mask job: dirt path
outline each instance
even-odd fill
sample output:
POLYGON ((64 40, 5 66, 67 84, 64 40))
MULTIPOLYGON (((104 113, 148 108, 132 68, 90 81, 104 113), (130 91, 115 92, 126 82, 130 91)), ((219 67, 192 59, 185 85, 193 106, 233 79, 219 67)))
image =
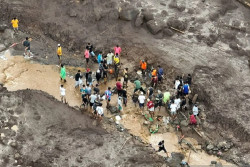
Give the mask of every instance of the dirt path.
MULTIPOLYGON (((5 86, 11 91, 27 89, 41 90, 48 93, 53 96, 60 101, 60 95, 59 88, 61 83, 59 77, 59 68, 54 65, 42 65, 35 63, 30 60, 24 59, 23 56, 11 56, 9 51, 7 51, 4 56, 8 59, 6 60, 0 60, 0 71, 2 71, 1 79, 5 86)), ((152 145, 157 150, 157 144, 160 140, 164 139, 166 142, 166 149, 171 153, 176 152, 180 152, 184 154, 187 160, 188 155, 188 151, 182 149, 178 144, 178 138, 172 128, 169 133, 157 134, 151 135, 147 126, 143 125, 144 120, 145 121, 144 117, 140 114, 138 106, 136 108, 131 100, 132 96, 133 88, 133 84, 129 83, 127 91, 128 91, 128 107, 123 107, 121 124, 132 134, 141 138, 144 142, 152 145)), ((70 106, 80 106, 81 100, 79 90, 74 88, 74 79, 71 77, 67 77, 67 82, 65 85, 67 96, 66 94, 67 100, 70 106)), ((223 164, 230 164, 222 160, 220 160, 214 156, 210 156, 200 150, 198 153, 193 152, 190 158, 190 165, 207 165, 213 160, 219 161, 223 164)), ((115 84, 115 80, 110 80, 108 85, 101 85, 100 87, 102 93, 107 89, 107 86, 113 87, 115 84)), ((156 114, 162 115, 167 117, 168 115, 163 107, 159 112, 157 108, 156 114)), ((117 93, 113 97, 112 95, 111 105, 117 106, 117 93)), ((106 109, 105 111, 105 115, 110 118, 114 118, 114 115, 110 114, 106 109)), ((79 68, 68 67, 72 73, 76 72, 79 68)), ((159 152, 159 155, 165 156, 165 155, 159 152)), ((13 127, 14 130, 19 127, 13 127)), ((104 103, 104 109, 105 107, 105 101, 104 103)), ((146 107, 144 111, 146 112, 146 107)))

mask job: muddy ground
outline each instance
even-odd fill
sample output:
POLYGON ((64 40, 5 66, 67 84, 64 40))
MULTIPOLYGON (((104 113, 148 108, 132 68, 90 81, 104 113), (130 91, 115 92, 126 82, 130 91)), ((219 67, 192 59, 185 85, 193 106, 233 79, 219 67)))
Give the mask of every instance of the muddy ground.
MULTIPOLYGON (((141 58, 147 58, 150 65, 155 66, 159 64, 164 65, 167 78, 165 84, 169 87, 177 74, 191 73, 195 84, 192 87, 193 92, 199 94, 199 102, 205 106, 206 121, 201 126, 202 130, 208 133, 209 139, 215 143, 225 140, 234 144, 234 148, 223 154, 224 158, 239 165, 249 164, 249 117, 248 107, 249 91, 249 45, 249 22, 250 10, 237 1, 229 0, 207 1, 195 0, 190 3, 183 0, 168 0, 163 2, 128 0, 130 1, 84 0, 58 0, 52 1, 46 0, 42 1, 32 0, 15 0, 11 1, 1 0, 0 7, 2 11, 0 19, 9 26, 9 22, 12 17, 18 17, 20 21, 20 29, 25 34, 21 33, 13 38, 10 31, 5 30, 4 35, 0 42, 7 46, 17 41, 21 41, 27 33, 33 38, 32 45, 32 51, 35 55, 34 60, 46 64, 54 64, 58 62, 55 52, 57 43, 62 43, 64 54, 63 61, 68 65, 84 67, 83 50, 87 42, 93 43, 96 49, 105 52, 118 43, 123 47, 122 59, 123 67, 128 66, 132 71, 141 58), (173 28, 180 30, 176 32, 173 28)), ((16 47, 16 53, 22 53, 22 45, 16 47)))

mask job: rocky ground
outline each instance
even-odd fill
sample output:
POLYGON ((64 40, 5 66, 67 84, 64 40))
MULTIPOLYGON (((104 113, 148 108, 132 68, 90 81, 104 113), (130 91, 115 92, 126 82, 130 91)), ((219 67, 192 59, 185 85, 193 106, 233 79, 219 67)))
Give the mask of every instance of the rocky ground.
MULTIPOLYGON (((194 0, 189 3, 184 0, 149 1, 143 0, 139 2, 134 0, 121 1, 93 0, 57 0, 53 1, 45 0, 41 1, 35 0, 1 0, 0 9, 5 12, 0 13, 1 20, 8 25, 12 17, 18 17, 20 21, 20 28, 22 32, 27 33, 33 38, 32 45, 32 50, 35 55, 35 60, 45 64, 54 64, 58 62, 55 53, 56 43, 62 43, 64 54, 63 60, 66 64, 76 66, 84 66, 83 55, 83 49, 87 42, 93 43, 96 49, 105 52, 118 43, 123 47, 122 64, 132 70, 142 57, 148 60, 149 64, 153 66, 160 64, 165 67, 167 79, 165 83, 170 87, 176 74, 191 73, 195 84, 192 86, 193 92, 199 94, 199 101, 206 116, 206 121, 202 123, 201 127, 203 131, 207 132, 208 152, 217 154, 219 148, 223 144, 223 157, 239 165, 249 165, 249 117, 248 109, 249 89, 249 37, 249 8, 234 0, 226 0, 210 1, 194 0)), ((0 27, 4 35, 0 42, 4 44, 3 48, 23 39, 26 34, 21 34, 13 39, 11 34, 4 25, 0 27)), ((16 47, 16 52, 22 53, 20 45, 16 47)))

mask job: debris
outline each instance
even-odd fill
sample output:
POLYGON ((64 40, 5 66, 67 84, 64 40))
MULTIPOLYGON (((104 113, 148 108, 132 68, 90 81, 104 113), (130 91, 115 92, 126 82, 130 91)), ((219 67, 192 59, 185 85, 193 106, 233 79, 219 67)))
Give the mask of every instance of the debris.
POLYGON ((184 34, 186 33, 182 31, 173 27, 170 27, 171 29, 183 34, 184 34))

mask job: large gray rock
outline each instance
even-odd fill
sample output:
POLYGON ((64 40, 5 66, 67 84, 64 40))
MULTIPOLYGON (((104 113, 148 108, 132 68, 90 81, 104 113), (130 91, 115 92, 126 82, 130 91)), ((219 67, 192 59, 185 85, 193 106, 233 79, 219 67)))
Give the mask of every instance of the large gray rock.
POLYGON ((210 144, 209 145, 208 144, 206 148, 208 151, 213 149, 214 147, 214 145, 210 144))
POLYGON ((132 8, 123 9, 120 11, 119 16, 119 17, 121 20, 130 21, 136 18, 136 17, 139 13, 139 10, 131 7, 132 8))
POLYGON ((7 29, 8 26, 5 24, 0 24, 0 31, 5 31, 3 30, 7 29))
POLYGON ((0 53, 2 51, 6 48, 4 44, 0 44, 0 53))
POLYGON ((135 25, 136 27, 140 27, 143 23, 143 15, 139 14, 138 14, 135 21, 135 25))
POLYGON ((183 21, 181 21, 176 18, 172 18, 174 17, 170 18, 169 18, 167 22, 167 25, 170 27, 172 27, 182 31, 186 30, 187 26, 187 23, 183 21))
POLYGON ((118 19, 119 17, 119 11, 116 9, 112 10, 111 10, 108 15, 109 19, 118 19))
POLYGON ((152 12, 153 11, 151 11, 146 10, 142 12, 142 14, 144 17, 145 22, 147 22, 151 20, 154 20, 154 16, 152 12))
POLYGON ((72 17, 77 17, 77 15, 76 11, 71 8, 70 8, 68 12, 69 16, 72 17))
POLYGON ((154 35, 161 31, 162 29, 162 25, 161 25, 154 20, 151 20, 146 23, 146 24, 149 31, 154 35))
POLYGON ((174 35, 176 33, 174 31, 168 28, 164 28, 163 30, 163 34, 166 36, 170 37, 174 35))

